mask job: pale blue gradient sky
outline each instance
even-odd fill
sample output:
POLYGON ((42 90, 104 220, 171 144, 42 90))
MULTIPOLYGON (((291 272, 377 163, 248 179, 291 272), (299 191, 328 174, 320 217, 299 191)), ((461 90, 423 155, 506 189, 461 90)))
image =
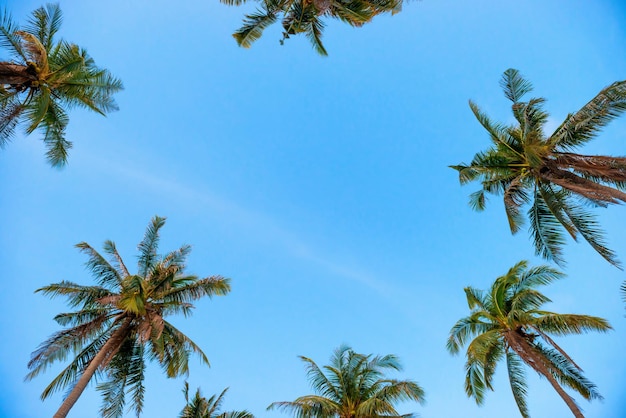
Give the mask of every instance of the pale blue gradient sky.
MULTIPOLYGON (((408 2, 400 15, 379 17, 359 30, 331 20, 323 36, 330 57, 317 57, 305 38, 293 37, 280 46, 280 26, 273 27, 249 50, 239 49, 230 35, 253 5, 232 9, 213 0, 91 2, 74 0, 61 2, 65 20, 60 35, 87 48, 96 61, 124 80, 126 90, 117 97, 121 110, 105 118, 79 110, 72 112, 67 138, 75 142, 66 169, 49 169, 38 136, 18 137, 0 152, 0 230, 0 257, 6 290, 0 294, 0 329, 5 337, 0 347, 0 416, 34 418, 53 415, 61 400, 61 394, 41 403, 39 393, 55 375, 53 370, 31 382, 23 382, 30 353, 58 327, 51 318, 66 307, 32 292, 38 287, 65 279, 89 284, 91 279, 74 244, 83 240, 100 249, 104 239, 113 239, 130 265, 149 219, 156 214, 168 217, 160 245, 164 252, 188 242, 194 249, 189 259, 189 273, 231 276, 233 289, 229 296, 200 302, 193 317, 173 320, 209 355, 211 369, 194 362, 188 382, 208 395, 229 386, 225 409, 248 409, 259 417, 288 416, 264 410, 272 401, 291 400, 310 391, 298 354, 324 364, 335 347, 346 342, 362 353, 398 354, 406 369, 394 377, 415 379, 427 390, 426 406, 403 405, 402 411, 417 411, 423 418, 498 418, 518 415, 503 368, 482 408, 464 396, 464 358, 448 356, 444 344, 451 325, 468 312, 462 288, 468 284, 482 289, 522 258, 538 264, 526 232, 511 237, 500 200, 493 197, 485 213, 472 213, 466 198, 478 185, 461 187, 450 165, 468 161, 490 141, 466 105, 470 97, 495 119, 511 121, 510 108, 497 83, 503 70, 517 67, 535 86, 535 95, 545 97, 553 126, 613 81, 626 79, 626 5, 621 1, 484 1, 428 0, 408 2)), ((622 418, 626 409, 626 317, 618 289, 625 275, 602 260, 585 244, 570 244, 566 250, 568 279, 545 289, 555 311, 599 315, 612 321, 614 332, 558 339, 605 395, 604 402, 580 402, 590 418, 622 418)), ((183 407, 182 379, 168 381, 153 364, 147 376, 145 417, 175 417, 183 407)), ((566 417, 570 412, 546 382, 529 374, 531 415, 535 418, 566 417)), ((612 124, 585 152, 625 155, 626 119, 612 124)), ((598 211, 612 247, 626 261, 623 206, 598 211)), ((95 417, 101 401, 91 386, 72 410, 71 417, 95 417)), ((33 0, 3 1, 20 22, 40 3, 33 0)))

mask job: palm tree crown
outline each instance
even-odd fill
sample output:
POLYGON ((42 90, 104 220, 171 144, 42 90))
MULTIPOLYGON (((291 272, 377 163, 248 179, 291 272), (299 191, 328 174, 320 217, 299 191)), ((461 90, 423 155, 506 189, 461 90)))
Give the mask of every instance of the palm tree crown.
POLYGON ((413 417, 414 413, 401 415, 396 410, 394 405, 398 402, 410 400, 422 403, 424 399, 423 389, 414 381, 389 379, 384 377, 385 369, 402 370, 398 360, 394 355, 378 356, 365 355, 356 353, 346 345, 336 349, 331 359, 331 364, 323 367, 326 373, 319 368, 315 362, 308 358, 300 357, 306 364, 307 374, 313 388, 319 394, 299 397, 294 402, 274 402, 267 409, 276 408, 292 412, 296 418, 340 418, 413 417))
POLYGON ((194 307, 192 302, 205 296, 224 295, 230 291, 229 279, 215 276, 200 279, 196 276, 184 274, 186 256, 191 252, 187 244, 163 256, 158 255, 159 230, 166 223, 164 218, 154 216, 139 246, 138 274, 129 273, 113 242, 105 241, 104 250, 109 257, 108 261, 88 244, 84 242, 77 244, 78 248, 88 256, 87 266, 97 280, 97 285, 87 286, 65 281, 40 288, 36 291, 51 296, 64 296, 75 311, 59 314, 54 318, 60 325, 69 327, 54 334, 33 353, 28 366, 30 371, 26 378, 30 380, 46 370, 53 362, 65 360, 71 354, 75 358, 46 388, 42 394, 43 399, 60 389, 70 387, 71 391, 54 417, 65 417, 93 376, 101 379, 97 387, 103 393, 103 405, 101 412, 104 417, 119 417, 123 413, 126 393, 131 396, 134 409, 138 416, 143 406, 146 359, 158 361, 168 377, 175 377, 188 372, 188 362, 191 352, 197 353, 202 361, 208 365, 207 357, 197 345, 165 319, 173 314, 190 315, 194 307))
POLYGON ((183 391, 187 404, 182 411, 179 418, 254 418, 254 415, 247 411, 234 411, 222 412, 220 411, 223 400, 228 388, 224 389, 218 396, 214 395, 207 399, 201 395, 200 389, 197 389, 195 395, 191 400, 189 397, 189 387, 186 381, 183 391))
MULTIPOLYGON (((376 15, 388 12, 395 13, 400 11, 402 0, 259 0, 260 8, 254 13, 246 15, 243 26, 232 35, 239 45, 247 48, 262 35, 264 29, 277 21, 282 14, 283 37, 281 44, 292 35, 303 33, 308 37, 316 51, 322 55, 328 55, 321 39, 323 30, 325 25, 321 18, 329 17, 338 19, 352 26, 358 27, 371 21, 376 15)), ((241 5, 247 0, 220 0, 223 4, 232 5, 241 5)))
POLYGON ((65 130, 69 119, 66 111, 74 106, 83 107, 104 115, 118 108, 111 95, 123 88, 122 83, 106 70, 98 68, 85 50, 74 44, 54 38, 63 20, 59 5, 49 4, 34 11, 26 26, 21 29, 7 13, 0 13, 0 47, 11 55, 12 61, 0 61, 0 148, 12 137, 17 125, 24 124, 27 135, 38 129, 43 133, 43 140, 47 148, 47 158, 52 166, 64 166, 67 162, 68 149, 73 145, 65 137, 65 130))
POLYGON ((533 89, 531 84, 520 76, 518 70, 510 69, 503 74, 501 85, 507 98, 512 102, 512 110, 517 123, 509 127, 492 121, 470 100, 470 106, 477 119, 488 132, 493 144, 487 151, 477 153, 469 165, 463 164, 451 167, 458 170, 461 184, 481 180, 483 189, 470 195, 470 205, 476 210, 483 210, 486 202, 485 193, 502 194, 511 231, 516 234, 525 221, 520 209, 525 205, 529 205, 528 216, 536 253, 562 265, 563 228, 575 241, 579 234, 606 260, 619 267, 615 254, 604 244, 603 234, 595 219, 583 206, 605 206, 626 201, 626 161, 624 157, 590 156, 575 154, 570 152, 594 138, 606 124, 626 110, 626 81, 617 82, 607 87, 578 111, 567 116, 564 122, 548 137, 543 132, 549 115, 542 109, 544 98, 533 98, 526 102, 521 101, 522 97, 533 89))
POLYGON ((594 384, 584 377, 581 369, 549 335, 580 334, 589 331, 607 332, 611 327, 605 319, 591 316, 571 314, 560 314, 542 310, 541 306, 551 300, 534 288, 545 285, 564 276, 560 272, 546 266, 529 268, 523 260, 510 269, 507 274, 498 278, 487 293, 470 287, 464 288, 471 314, 457 322, 450 331, 447 348, 453 354, 457 354, 467 343, 467 354, 465 388, 467 395, 474 398, 478 404, 483 404, 485 389, 493 390, 492 380, 498 362, 505 358, 512 391, 523 418, 529 417, 526 399, 527 389, 523 365, 525 364, 547 379, 576 417, 584 417, 574 401, 564 390, 562 386, 569 387, 588 400, 601 398, 594 384))

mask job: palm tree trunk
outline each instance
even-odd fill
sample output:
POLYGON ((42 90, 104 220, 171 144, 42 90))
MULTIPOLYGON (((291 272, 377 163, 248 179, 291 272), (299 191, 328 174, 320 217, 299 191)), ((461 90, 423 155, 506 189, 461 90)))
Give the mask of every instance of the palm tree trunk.
POLYGON ((576 418, 585 418, 581 410, 570 395, 569 396, 556 380, 541 357, 537 355, 531 346, 526 340, 514 331, 508 331, 505 335, 505 339, 512 350, 516 352, 521 359, 538 373, 543 376, 548 380, 555 390, 568 406, 576 418))
POLYGON ((96 355, 91 361, 74 387, 70 393, 65 399, 62 404, 52 418, 65 418, 71 409, 77 401, 93 376, 99 367, 108 362, 117 352, 121 346, 130 328, 131 318, 126 318, 123 324, 115 331, 96 355))
POLYGON ((28 72, 28 66, 16 64, 8 62, 0 62, 0 85, 23 85, 33 80, 33 75, 28 72))

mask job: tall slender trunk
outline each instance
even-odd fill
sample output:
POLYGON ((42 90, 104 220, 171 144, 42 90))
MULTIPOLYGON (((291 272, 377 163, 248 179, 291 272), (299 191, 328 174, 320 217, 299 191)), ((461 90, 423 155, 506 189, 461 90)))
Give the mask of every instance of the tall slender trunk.
POLYGON ((126 318, 121 326, 115 331, 96 355, 91 361, 78 381, 70 393, 65 399, 62 404, 52 418, 65 418, 79 398, 98 368, 110 360, 117 352, 120 348, 130 328, 131 318, 126 318))
POLYGON ((0 85, 22 85, 27 83, 36 79, 29 71, 29 66, 23 65, 7 62, 0 62, 0 85))
POLYGON ((543 360, 540 356, 536 354, 534 350, 526 340, 516 332, 511 330, 505 333, 505 338, 512 350, 516 352, 521 359, 538 373, 546 378, 555 390, 568 406, 576 418, 585 418, 581 410, 570 395, 569 396, 556 380, 543 360))

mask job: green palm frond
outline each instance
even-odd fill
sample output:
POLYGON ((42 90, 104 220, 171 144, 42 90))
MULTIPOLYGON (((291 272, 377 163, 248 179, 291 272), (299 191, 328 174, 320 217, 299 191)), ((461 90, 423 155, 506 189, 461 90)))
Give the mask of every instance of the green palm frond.
POLYGON ((174 301, 178 303, 185 303, 200 299, 205 296, 210 298, 217 295, 217 296, 226 295, 230 290, 230 279, 219 276, 214 276, 197 280, 193 283, 176 286, 178 284, 174 282, 174 287, 170 290, 163 292, 160 297, 165 302, 170 302, 174 301))
POLYGON ((61 281, 61 282, 42 287, 36 290, 35 293, 42 293, 43 295, 52 297, 63 296, 67 297, 69 306, 73 307, 73 308, 81 306, 84 308, 90 308, 97 307, 97 303, 99 299, 113 295, 108 289, 98 286, 86 286, 80 285, 67 281, 61 281))
POLYGON ((484 375, 484 365, 477 360, 468 356, 468 360, 465 367, 466 371, 465 385, 464 387, 467 396, 474 399, 478 406, 484 403, 486 389, 487 391, 484 375))
POLYGON ((25 62, 28 60, 22 47, 21 37, 15 33, 20 31, 20 28, 18 24, 14 22, 11 15, 6 8, 0 12, 0 48, 8 51, 12 56, 25 62))
POLYGON ((43 140, 47 149, 46 153, 46 157, 51 166, 56 167, 61 167, 67 164, 68 151, 72 148, 72 143, 65 139, 65 129, 69 121, 68 117, 64 110, 54 102, 50 102, 47 111, 40 127, 44 132, 44 136, 43 140))
POLYGON ((604 234, 597 221, 594 215, 586 211, 581 207, 575 204, 571 204, 564 208, 564 211, 567 215, 580 234, 596 251, 600 255, 611 264, 621 269, 621 264, 617 258, 617 255, 610 249, 606 245, 604 241, 604 234))
POLYGON ((544 286, 561 279, 565 277, 565 274, 549 266, 526 267, 529 265, 526 263, 523 269, 519 271, 519 278, 518 283, 515 288, 515 293, 524 290, 531 289, 538 286, 544 286))
POLYGON ((533 347, 545 360, 549 365, 550 370, 555 379, 579 393, 584 399, 589 400, 596 399, 601 400, 603 398, 597 389, 597 386, 583 376, 581 371, 570 361, 556 350, 545 347, 537 343, 533 347))
POLYGON ((587 315, 565 314, 557 314, 549 312, 543 312, 542 315, 533 322, 533 326, 536 327, 543 332, 558 335, 582 334, 590 331, 607 332, 612 329, 608 321, 602 318, 587 315))
MULTIPOLYGON (((123 279, 130 275, 128 270, 117 249, 116 244, 110 240, 106 240, 103 245, 103 251, 111 257, 111 262, 106 264, 112 267, 112 269, 115 273, 111 278, 114 278, 117 285, 121 284, 122 279, 123 279)), ((78 245, 85 246, 89 246, 85 242, 78 245)), ((109 280, 105 280, 105 282, 109 282, 109 280)))
POLYGON ((561 230, 561 225, 558 220, 550 210, 540 193, 536 191, 533 204, 528 211, 528 215, 530 222, 530 230, 535 246, 535 253, 549 260, 553 260, 558 266, 562 266, 566 263, 562 256, 562 248, 565 243, 561 230))
POLYGON ((571 150, 593 139, 608 123, 622 114, 626 109, 626 81, 618 81, 600 91, 600 93, 578 111, 569 115, 565 120, 555 131, 551 136, 550 143, 559 150, 564 151, 571 150))
POLYGON ((139 275, 145 277, 149 274, 157 258, 157 252, 159 240, 159 231, 165 223, 166 218, 155 216, 151 221, 146 231, 143 239, 137 247, 139 251, 138 265, 139 275))
POLYGON ((549 211, 571 237, 576 241, 578 237, 578 230, 568 215, 566 209, 569 209, 569 205, 572 203, 568 192, 564 190, 557 190, 548 184, 539 184, 537 187, 537 191, 543 200, 546 207, 549 211))
POLYGON ((250 48, 252 44, 262 36, 263 32, 267 27, 276 22, 277 18, 277 10, 267 7, 263 10, 258 10, 254 13, 246 15, 245 16, 242 27, 233 33, 233 35, 239 46, 246 48, 250 48))
POLYGON ((523 205, 528 204, 530 200, 528 195, 524 188, 524 186, 521 178, 517 177, 512 180, 504 192, 504 205, 511 232, 514 234, 518 232, 520 228, 524 223, 524 218, 520 210, 523 205))
POLYGON ((47 4, 45 8, 41 7, 35 10, 25 27, 25 31, 37 37, 42 43, 46 50, 51 50, 52 48, 54 35, 58 32, 62 23, 62 13, 58 4, 47 4))
MULTIPOLYGON (((82 253, 86 254, 89 258, 86 264, 86 266, 91 272, 101 286, 108 287, 121 284, 123 277, 128 275, 126 270, 124 275, 120 275, 120 272, 113 266, 92 247, 85 241, 75 245, 82 253)), ((105 252, 106 250, 106 243, 105 245, 105 252)))
POLYGON ((452 354, 457 354, 471 337, 493 330, 495 327, 489 320, 492 316, 483 312, 476 312, 469 316, 461 319, 452 327, 446 346, 448 351, 452 354))
MULTIPOLYGON (((361 1, 353 1, 346 2, 334 2, 331 7, 333 16, 346 23, 352 26, 358 27, 368 22, 373 18, 375 14, 373 11, 377 8, 372 5, 368 5, 361 1)), ((387 9, 391 10, 392 6, 387 9)))
POLYGON ((507 352, 506 356, 508 375, 513 395, 519 410, 523 418, 530 418, 526 399, 527 395, 527 386, 525 377, 525 373, 522 362, 516 354, 512 352, 507 352))
POLYGON ((515 103, 519 102, 524 95, 532 90, 533 88, 531 83, 522 77, 518 70, 510 68, 504 72, 499 84, 503 90, 505 95, 511 102, 515 103))
POLYGON ((501 146, 508 150, 512 153, 521 157, 521 153, 519 141, 516 141, 515 138, 510 135, 509 131, 506 127, 491 120, 480 108, 476 103, 470 100, 469 103, 470 108, 476 118, 479 122, 487 131, 490 135, 491 139, 496 146, 501 146))
POLYGON ((307 377, 314 390, 322 395, 335 401, 341 399, 341 394, 337 387, 329 379, 312 359, 300 355, 300 359, 306 363, 307 377))
POLYGON ((322 42, 321 38, 324 27, 323 23, 319 18, 315 18, 307 25, 306 34, 317 53, 323 56, 327 56, 328 54, 322 42))

